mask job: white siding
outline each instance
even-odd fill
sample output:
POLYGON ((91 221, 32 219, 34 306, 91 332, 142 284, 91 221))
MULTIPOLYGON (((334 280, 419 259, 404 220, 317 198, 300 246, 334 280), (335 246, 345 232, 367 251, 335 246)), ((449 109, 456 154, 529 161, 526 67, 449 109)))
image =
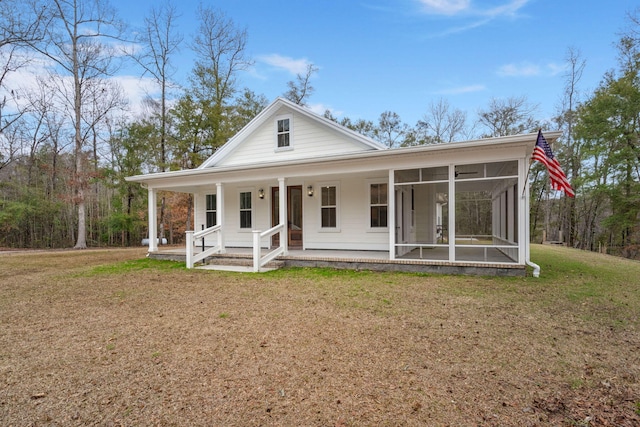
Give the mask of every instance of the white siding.
MULTIPOLYGON (((367 187, 373 179, 387 181, 387 173, 385 171, 372 174, 349 175, 341 179, 334 176, 328 179, 322 178, 295 179, 287 180, 287 186, 303 186, 303 244, 305 249, 381 250, 388 250, 388 229, 374 230, 370 229, 369 204, 367 187), (338 201, 339 229, 330 231, 321 229, 320 216, 320 183, 330 181, 339 185, 338 201), (313 197, 306 196, 306 188, 309 184, 315 188, 313 197)), ((224 185, 224 223, 223 229, 226 247, 252 247, 252 230, 264 231, 271 227, 271 186, 277 186, 277 182, 268 182, 263 185, 254 183, 230 184, 224 185), (239 196, 240 191, 251 191, 253 196, 252 203, 252 229, 240 229, 239 196), (260 200, 257 194, 259 188, 264 188, 265 198, 260 200)), ((195 214, 194 227, 197 232, 205 222, 205 194, 213 194, 215 190, 209 192, 194 195, 195 214)), ((207 240, 207 247, 212 245, 216 242, 207 240)), ((265 239, 263 245, 269 244, 265 239)), ((202 244, 198 240, 197 245, 202 244)))
POLYGON ((371 150, 360 143, 350 139, 346 136, 300 114, 295 113, 287 108, 281 108, 271 119, 267 120, 257 129, 232 152, 223 159, 215 166, 228 166, 286 161, 309 158, 314 158, 361 151, 371 150), (286 114, 292 114, 292 125, 291 144, 293 149, 280 151, 276 151, 275 122, 277 117, 286 114))
POLYGON ((258 194, 258 189, 262 188, 255 185, 224 185, 224 215, 225 223, 223 226, 223 230, 225 238, 225 245, 228 247, 252 247, 253 241, 253 230, 258 230, 263 231, 270 228, 270 189, 264 187, 265 193, 265 199, 259 199, 258 194), (244 229, 240 228, 240 201, 239 194, 246 191, 252 191, 252 229, 244 229))
POLYGON ((331 249, 354 250, 388 250, 388 231, 371 230, 369 226, 370 222, 370 216, 367 186, 371 178, 383 178, 386 183, 387 174, 378 175, 348 175, 339 181, 338 207, 339 227, 336 231, 326 231, 321 228, 320 215, 320 183, 328 181, 324 179, 306 183, 314 186, 315 192, 314 197, 305 197, 304 214, 304 249, 331 249))

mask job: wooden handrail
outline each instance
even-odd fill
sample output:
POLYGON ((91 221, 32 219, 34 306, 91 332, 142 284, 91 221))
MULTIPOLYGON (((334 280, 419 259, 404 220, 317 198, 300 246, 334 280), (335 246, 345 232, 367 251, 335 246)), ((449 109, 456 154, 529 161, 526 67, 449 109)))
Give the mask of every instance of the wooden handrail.
POLYGON ((275 234, 284 230, 284 224, 279 224, 263 232, 257 230, 253 232, 253 272, 259 272, 262 267, 284 252, 283 237, 281 236, 279 247, 271 251, 262 257, 260 256, 261 240, 266 237, 270 237, 275 234))
POLYGON ((224 249, 222 242, 222 226, 218 225, 197 232, 191 231, 186 231, 186 268, 193 268, 195 263, 215 253, 222 252, 224 249), (215 233, 217 234, 217 244, 211 248, 204 250, 204 237, 215 233), (194 252, 194 243, 198 238, 203 238, 203 251, 195 256, 194 252))
POLYGON ((194 233, 193 235, 194 239, 201 238, 218 231, 222 229, 220 225, 216 225, 211 227, 210 227, 194 233))

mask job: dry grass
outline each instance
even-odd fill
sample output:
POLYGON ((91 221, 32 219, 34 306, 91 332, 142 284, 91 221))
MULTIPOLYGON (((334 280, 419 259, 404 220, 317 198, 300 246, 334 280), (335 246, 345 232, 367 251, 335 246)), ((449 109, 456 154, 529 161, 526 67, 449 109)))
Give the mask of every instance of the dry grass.
POLYGON ((141 249, 44 252, 12 254, 0 253, 0 426, 58 425, 298 425, 313 426, 390 425, 535 426, 640 425, 640 263, 563 249, 536 247, 533 258, 543 264, 543 278, 486 278, 296 269, 257 275, 186 270, 179 264, 145 259, 141 249))

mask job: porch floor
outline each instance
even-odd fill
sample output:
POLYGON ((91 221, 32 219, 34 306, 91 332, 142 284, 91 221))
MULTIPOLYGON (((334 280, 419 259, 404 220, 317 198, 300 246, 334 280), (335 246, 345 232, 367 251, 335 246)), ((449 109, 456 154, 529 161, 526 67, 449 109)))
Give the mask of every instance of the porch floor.
MULTIPOLYGON (((285 266, 302 267, 323 267, 360 270, 418 272, 429 273, 484 275, 507 276, 525 276, 525 267, 514 263, 501 252, 495 249, 487 249, 483 262, 471 262, 465 261, 451 262, 432 258, 441 256, 445 258, 449 252, 444 248, 438 248, 429 251, 429 259, 421 259, 419 250, 414 250, 395 260, 390 260, 388 251, 329 250, 301 249, 289 249, 288 255, 275 258, 285 266)), ((197 268, 215 269, 230 271, 251 272, 250 262, 252 258, 252 248, 226 247, 226 254, 217 254, 211 257, 220 264, 216 267, 205 265, 197 268), (243 266, 236 263, 240 260, 245 260, 248 264, 243 266), (229 265, 224 265, 225 260, 229 261, 229 265)), ((186 248, 176 246, 165 248, 160 247, 157 252, 149 253, 149 257, 157 259, 167 259, 186 262, 186 248)), ((465 248, 457 248, 457 256, 463 259, 469 259, 464 255, 465 248)), ((203 250, 198 247, 194 252, 198 253, 203 250)), ((263 255, 267 251, 263 249, 263 255)))

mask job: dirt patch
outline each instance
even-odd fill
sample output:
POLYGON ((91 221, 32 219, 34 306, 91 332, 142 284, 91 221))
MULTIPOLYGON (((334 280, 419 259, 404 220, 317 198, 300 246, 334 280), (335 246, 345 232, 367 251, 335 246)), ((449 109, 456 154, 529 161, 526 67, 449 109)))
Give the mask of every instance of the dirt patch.
POLYGON ((495 279, 297 269, 258 275, 185 270, 172 263, 144 260, 144 249, 0 255, 0 425, 297 425, 320 426, 395 425, 532 426, 557 425, 640 425, 640 336, 633 306, 621 311, 608 306, 558 301, 528 279, 495 279))

